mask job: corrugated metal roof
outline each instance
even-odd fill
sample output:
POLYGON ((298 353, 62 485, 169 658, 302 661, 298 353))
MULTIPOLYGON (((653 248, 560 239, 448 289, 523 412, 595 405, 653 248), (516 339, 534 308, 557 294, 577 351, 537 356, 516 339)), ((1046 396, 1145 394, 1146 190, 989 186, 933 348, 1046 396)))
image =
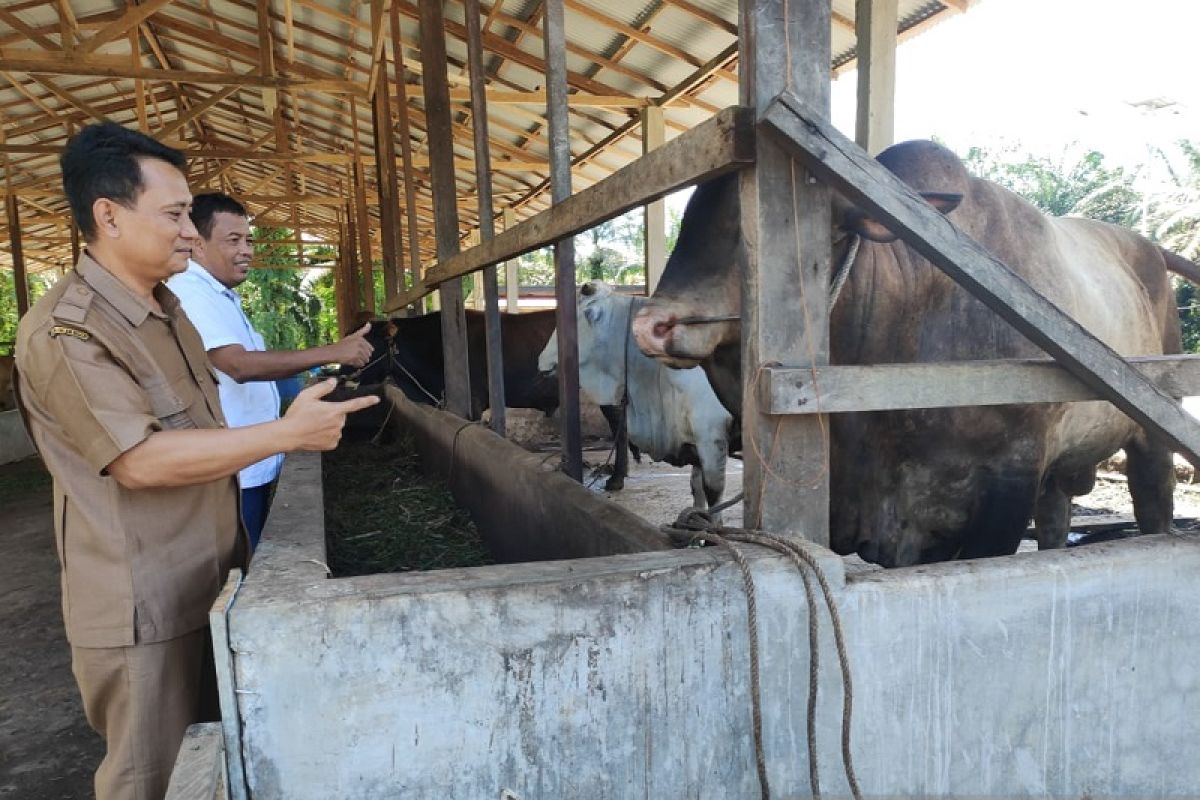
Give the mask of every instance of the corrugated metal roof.
MULTIPOLYGON (((142 128, 189 152, 194 192, 217 187, 242 199, 262 223, 293 228, 324 241, 336 241, 346 202, 353 200, 351 162, 356 153, 365 159, 366 194, 372 217, 377 217, 371 107, 366 94, 373 73, 372 3, 358 0, 265 0, 269 24, 260 29, 258 7, 246 0, 39 0, 7 2, 0 16, 0 147, 5 150, 4 177, 17 195, 28 268, 32 271, 70 266, 67 208, 61 190, 56 155, 72 131, 99 117, 142 128), (260 43, 266 37, 275 75, 293 83, 276 92, 279 112, 271 113, 271 93, 254 83, 262 73, 260 43), (90 43, 97 34, 108 38, 93 49, 90 43)), ((678 95, 663 107, 668 140, 737 101, 736 68, 737 4, 732 0, 565 0, 568 68, 575 99, 570 116, 574 185, 580 189, 620 168, 640 153, 639 106, 678 95), (625 104, 600 107, 583 95, 618 95, 625 104), (692 80, 705 64, 710 68, 701 81, 692 80)), ((546 125, 536 95, 519 103, 495 93, 532 92, 544 86, 540 0, 482 0, 485 62, 489 93, 488 118, 496 207, 511 206, 520 218, 548 206, 546 125)), ((433 236, 419 59, 418 6, 415 0, 395 0, 403 52, 423 261, 432 260, 433 236)), ((464 231, 477 224, 470 105, 459 98, 453 102, 460 213, 464 231)), ((447 2, 447 54, 452 89, 468 89, 463 5, 447 2)), ((833 0, 833 67, 843 69, 854 59, 854 0, 833 0)), ((900 0, 900 29, 915 32, 971 0, 900 0)), ((388 28, 392 0, 383 0, 382 33, 392 65, 385 78, 393 97, 392 135, 399 133, 395 59, 388 28)), ((8 230, 0 225, 0 267, 11 267, 8 230)))

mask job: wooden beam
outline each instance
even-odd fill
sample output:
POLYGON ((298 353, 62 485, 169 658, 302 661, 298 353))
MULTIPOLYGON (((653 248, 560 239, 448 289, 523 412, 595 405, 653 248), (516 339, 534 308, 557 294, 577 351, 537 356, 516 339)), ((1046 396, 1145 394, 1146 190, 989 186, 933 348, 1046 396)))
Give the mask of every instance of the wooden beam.
MULTIPOLYGON (((464 13, 467 32, 468 60, 471 83, 472 123, 476 168, 475 173, 478 190, 478 204, 479 234, 481 242, 491 241, 495 237, 487 109, 487 102, 484 89, 487 79, 483 68, 479 0, 464 0, 464 13)), ((489 401, 491 412, 491 427, 499 436, 504 436, 506 427, 504 372, 503 363, 497 270, 495 264, 483 269, 482 276, 485 318, 485 332, 489 401)))
MULTIPOLYGON (((14 287, 18 319, 29 310, 29 294, 25 262, 21 238, 21 226, 17 205, 18 201, 15 196, 8 194, 5 200, 6 218, 9 234, 10 248, 14 277, 14 287)), ((6 164, 6 177, 9 171, 6 164)))
POLYGON ((677 189, 703 181, 736 167, 754 163, 754 135, 749 112, 730 108, 593 185, 572 195, 553 207, 529 218, 498 235, 492 241, 437 264, 427 273, 426 284, 432 285, 450 278, 468 274, 484 267, 554 243, 631 209, 662 197, 677 189))
POLYGON ((894 143, 895 93, 898 0, 856 0, 857 72, 857 89, 856 142, 872 156, 894 143))
MULTIPOLYGON (((644 236, 644 260, 646 291, 647 295, 652 294, 662 274, 666 260, 666 228, 665 201, 660 199, 646 204, 643 212, 644 236)), ((662 107, 644 108, 641 115, 642 131, 642 156, 665 144, 665 130, 662 107)))
MULTIPOLYGON (((511 313, 519 313, 519 261, 515 258, 511 258, 505 261, 506 287, 506 312, 511 313)), ((505 231, 511 230, 516 224, 516 216, 511 207, 504 207, 503 212, 503 226, 505 231)))
MULTIPOLYGON (((602 95, 578 92, 567 95, 568 106, 576 107, 625 108, 642 108, 656 103, 653 98, 624 95, 602 95)), ((538 90, 527 91, 488 89, 485 94, 487 102, 496 104, 531 105, 544 107, 546 101, 545 92, 538 90)), ((449 99, 455 103, 470 103, 472 99, 472 89, 449 89, 449 99)), ((415 86, 408 94, 412 97, 423 97, 423 91, 415 86)))
MULTIPOLYGON (((393 1, 390 11, 390 30, 395 61, 395 75, 397 94, 397 105, 405 200, 407 243, 409 282, 411 289, 422 289, 422 268, 420 252, 415 179, 413 160, 405 68, 398 7, 393 1)), ((388 311, 396 310, 404 306, 389 306, 388 311)), ((414 306, 409 313, 417 311, 414 306)))
MULTIPOLYGON (((447 80, 447 64, 442 0, 431 0, 420 5, 420 26, 421 58, 425 91, 426 125, 431 164, 432 191, 435 208, 437 251, 439 260, 448 259, 458 251, 458 213, 455 195, 456 185, 453 162, 453 141, 447 80)), ((439 285, 443 345, 443 360, 446 409, 466 419, 472 418, 468 345, 461 279, 455 278, 439 285)))
MULTIPOLYGON (((823 366, 814 370, 783 367, 764 368, 757 383, 759 391, 772 414, 834 413, 1104 400, 1103 396, 1052 359, 1015 359, 971 362, 823 366)), ((1200 395, 1200 355, 1130 356, 1126 361, 1166 394, 1176 397, 1200 395)))
POLYGON ((203 101, 194 105, 185 113, 181 113, 174 122, 155 132, 155 137, 160 139, 170 137, 180 131, 190 122, 198 117, 210 108, 241 90, 242 87, 232 86, 221 89, 203 101))
POLYGON ((381 55, 383 80, 376 84, 372 107, 372 129, 376 155, 376 183, 378 196, 385 299, 394 296, 403 288, 399 266, 401 251, 399 216, 399 186, 397 177, 395 146, 390 105, 391 86, 387 78, 387 52, 381 55))
POLYGON ((373 259, 370 234, 370 224, 365 187, 365 175, 360 152, 357 98, 350 96, 351 131, 354 160, 352 164, 354 201, 356 212, 356 225, 359 240, 364 310, 375 312, 375 297, 373 259))
POLYGON ((159 9, 173 0, 145 0, 137 5, 131 5, 122 16, 108 24, 88 39, 79 44, 75 50, 77 55, 85 55, 93 52, 102 45, 126 34, 130 29, 134 29, 159 9))
POLYGON ((127 57, 122 56, 120 61, 98 58, 38 57, 37 51, 3 48, 0 53, 4 69, 14 72, 19 72, 135 79, 139 78, 160 81, 206 85, 273 87, 280 90, 294 90, 366 96, 365 85, 350 80, 295 78, 288 76, 265 77, 260 75, 139 67, 129 65, 127 57))
POLYGON ((1029 339, 1057 359, 1079 379, 1151 433, 1160 435, 1194 464, 1200 463, 1200 425, 1174 401, 1108 347, 953 225, 909 188, 830 125, 823 116, 789 91, 784 91, 763 113, 764 122, 790 150, 836 190, 885 225, 1029 339))
MULTIPOLYGON (((745 527, 805 538, 827 548, 829 540, 828 420, 819 415, 777 418, 761 405, 753 378, 761 368, 774 362, 806 367, 828 363, 828 290, 830 278, 830 191, 814 181, 779 145, 759 134, 754 167, 741 173, 742 234, 748 258, 742 274, 741 352, 745 527)), ((761 114, 780 91, 790 85, 826 115, 830 106, 831 6, 829 0, 757 0, 740 4, 740 101, 761 114)))
MULTIPOLYGON (((24 35, 28 39, 46 50, 56 51, 60 49, 57 44, 25 23, 17 16, 4 8, 0 8, 0 20, 24 35)), ((68 36, 64 41, 64 50, 70 41, 68 36)))
MULTIPOLYGON (((556 314, 556 329, 558 360, 557 372, 563 471, 576 481, 582 482, 582 445, 580 411, 579 367, 574 244, 572 238, 564 238, 554 244, 556 314)), ((544 3, 543 30, 548 136, 550 145, 551 189, 552 202, 556 206, 571 198, 571 158, 567 95, 566 42, 563 0, 548 0, 544 3)))

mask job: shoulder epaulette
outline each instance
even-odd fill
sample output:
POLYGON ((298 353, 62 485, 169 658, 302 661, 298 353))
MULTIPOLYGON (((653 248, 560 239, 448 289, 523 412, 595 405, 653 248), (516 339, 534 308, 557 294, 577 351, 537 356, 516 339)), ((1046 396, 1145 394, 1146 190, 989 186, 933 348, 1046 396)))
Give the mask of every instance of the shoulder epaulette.
POLYGON ((55 305, 51 315, 56 319, 65 322, 81 324, 85 321, 95 294, 91 288, 81 281, 76 280, 73 286, 68 287, 55 305))

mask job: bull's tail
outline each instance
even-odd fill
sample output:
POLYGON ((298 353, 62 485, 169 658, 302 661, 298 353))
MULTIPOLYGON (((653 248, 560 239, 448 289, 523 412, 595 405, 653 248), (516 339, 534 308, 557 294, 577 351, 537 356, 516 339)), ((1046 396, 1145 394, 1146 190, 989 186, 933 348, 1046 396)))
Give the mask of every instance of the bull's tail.
POLYGON ((1163 255, 1167 269, 1172 272, 1195 284, 1200 285, 1200 266, 1170 251, 1160 248, 1160 250, 1163 255))

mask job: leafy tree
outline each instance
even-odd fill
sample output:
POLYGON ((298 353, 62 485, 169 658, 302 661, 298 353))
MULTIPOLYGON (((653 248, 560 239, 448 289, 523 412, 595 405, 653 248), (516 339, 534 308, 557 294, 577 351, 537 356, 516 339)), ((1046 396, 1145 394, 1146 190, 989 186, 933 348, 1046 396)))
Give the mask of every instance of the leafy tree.
MULTIPOLYGON (((318 316, 321 310, 321 302, 305 284, 305 272, 294 268, 251 269, 246 280, 239 288, 245 310, 253 325, 262 335, 268 349, 302 349, 319 344, 318 316)), ((281 228, 255 228, 255 259, 258 263, 281 267, 294 266, 294 261, 283 257, 292 253, 291 247, 271 243, 276 240, 292 238, 292 231, 281 228)))
POLYGON ((1073 163, 1054 163, 1049 158, 1017 154, 1012 148, 996 153, 973 146, 963 160, 971 173, 1002 185, 1020 195, 1053 216, 1076 215, 1133 228, 1141 213, 1141 197, 1134 185, 1137 176, 1120 167, 1111 168, 1105 165, 1103 153, 1089 151, 1073 163))
MULTIPOLYGON (((16 337, 16 330, 18 321, 14 275, 12 271, 0 271, 0 354, 12 354, 16 337)), ((57 281, 58 275, 52 272, 41 272, 27 275, 27 282, 31 304, 43 295, 57 281)))

